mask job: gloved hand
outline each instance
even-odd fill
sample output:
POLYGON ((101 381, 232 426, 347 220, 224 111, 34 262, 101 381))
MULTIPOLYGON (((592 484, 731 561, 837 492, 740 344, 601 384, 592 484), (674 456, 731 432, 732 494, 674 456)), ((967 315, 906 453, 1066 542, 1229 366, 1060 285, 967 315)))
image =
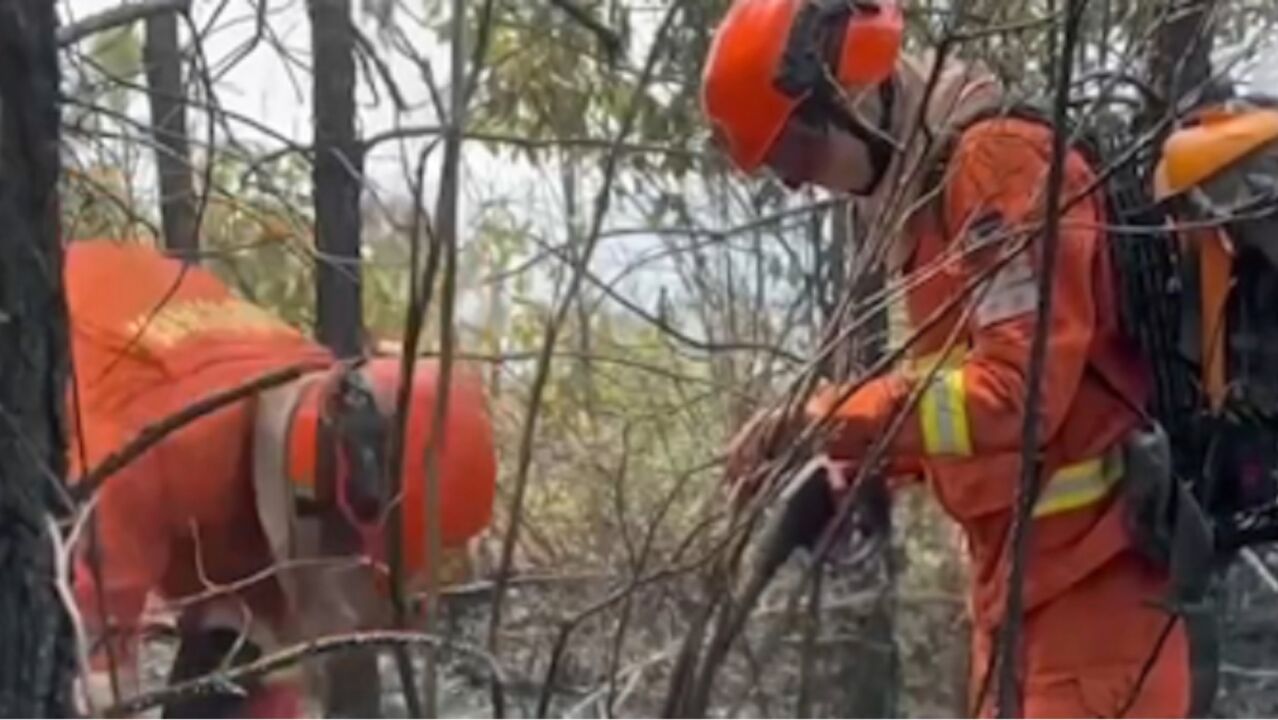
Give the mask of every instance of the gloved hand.
POLYGON ((891 417, 900 400, 908 394, 908 389, 897 383, 876 381, 865 384, 849 394, 849 386, 822 381, 807 400, 804 410, 813 423, 831 416, 833 432, 829 435, 825 449, 833 455, 843 458, 863 458, 884 431, 884 418, 891 417))
POLYGON ((730 487, 734 502, 744 502, 756 493, 767 474, 766 463, 784 452, 802 430, 806 418, 801 409, 789 413, 782 407, 761 409, 735 434, 728 444, 724 480, 730 487))
POLYGON ((815 550, 829 523, 835 518, 841 502, 855 476, 855 468, 847 463, 837 463, 824 453, 811 458, 806 464, 783 479, 786 484, 779 497, 764 530, 763 568, 768 572, 775 570, 795 549, 804 548, 810 552, 815 550))

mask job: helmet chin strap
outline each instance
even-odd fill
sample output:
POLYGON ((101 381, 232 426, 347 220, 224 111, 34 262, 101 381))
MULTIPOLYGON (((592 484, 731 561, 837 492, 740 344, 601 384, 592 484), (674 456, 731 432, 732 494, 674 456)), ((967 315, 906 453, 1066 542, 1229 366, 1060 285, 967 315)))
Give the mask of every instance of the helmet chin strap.
POLYGON ((886 175, 897 148, 891 139, 892 119, 895 106, 896 82, 890 78, 879 85, 880 111, 877 129, 873 130, 866 127, 862 121, 836 98, 831 98, 829 113, 832 123, 837 127, 848 132, 865 144, 872 168, 872 173, 867 187, 859 189, 848 188, 851 193, 866 196, 873 195, 878 189, 886 175))
POLYGON ((873 195, 886 175, 896 148, 890 134, 897 89, 894 78, 889 77, 878 85, 881 109, 877 130, 868 127, 843 103, 844 93, 832 71, 846 41, 846 24, 852 20, 852 5, 846 0, 816 0, 804 4, 791 26, 782 58, 773 80, 774 86, 785 95, 802 101, 797 111, 802 113, 805 105, 826 130, 832 125, 851 134, 866 146, 873 172, 867 188, 847 190, 856 194, 873 195))

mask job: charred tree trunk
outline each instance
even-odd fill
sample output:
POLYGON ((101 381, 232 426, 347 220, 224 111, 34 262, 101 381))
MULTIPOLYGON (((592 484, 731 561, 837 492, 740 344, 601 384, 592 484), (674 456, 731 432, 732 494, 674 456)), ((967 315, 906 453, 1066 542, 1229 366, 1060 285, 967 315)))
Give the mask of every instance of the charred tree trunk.
POLYGON ((317 272, 317 330, 319 339, 339 356, 348 357, 359 353, 363 334, 360 269, 360 203, 363 150, 355 134, 355 47, 350 0, 309 0, 308 5, 312 29, 314 61, 313 73, 314 81, 315 159, 313 175, 317 246, 320 254, 317 272))
POLYGON ((55 49, 55 5, 47 0, 10 0, 0 4, 0 227, 0 364, 0 568, 0 717, 66 717, 72 714, 70 689, 74 653, 69 618, 54 588, 55 564, 48 519, 63 514, 59 486, 65 476, 64 389, 68 366, 66 307, 62 290, 62 253, 58 235, 57 179, 59 168, 58 70, 55 49))
MULTIPOLYGON (((826 661, 818 664, 818 682, 837 689, 816 707, 816 716, 856 717, 892 717, 898 715, 899 667, 900 661, 895 642, 895 573, 892 543, 886 543, 868 568, 845 568, 838 557, 832 557, 826 572, 830 578, 841 577, 879 590, 875 600, 865 612, 854 617, 830 617, 830 627, 838 627, 857 641, 826 645, 826 661)), ((834 207, 822 292, 822 321, 828 325, 851 319, 837 315, 841 302, 850 295, 858 305, 883 287, 884 277, 880 267, 867 267, 857 261, 864 253, 859 252, 853 207, 848 203, 834 207)), ((883 355, 887 322, 886 311, 879 311, 865 329, 852 337, 829 358, 823 371, 835 381, 846 381, 856 377, 883 355)), ((892 532, 886 497, 878 499, 884 506, 880 531, 889 538, 892 532)))
POLYGON ((179 16, 174 11, 151 16, 145 24, 144 62, 148 81, 152 131, 154 136, 164 244, 171 253, 189 260, 196 259, 199 248, 195 196, 190 165, 190 146, 187 128, 178 28, 179 16))
POLYGON ((1212 19, 1215 0, 1178 0, 1168 3, 1164 20, 1157 30, 1150 59, 1150 84, 1162 100, 1162 107, 1156 109, 1155 120, 1168 110, 1178 108, 1184 103, 1213 93, 1216 89, 1208 86, 1211 71, 1210 54, 1213 46, 1212 19))
MULTIPOLYGON (((355 134, 355 39, 350 0, 308 0, 314 61, 313 71, 314 135, 313 200, 315 208, 315 235, 319 255, 317 267, 317 334, 320 341, 341 358, 361 353, 363 332, 360 267, 360 204, 363 149, 355 134)), ((324 702, 329 717, 375 717, 380 715, 381 688, 375 651, 360 651, 336 655, 325 661, 327 679, 324 702)))

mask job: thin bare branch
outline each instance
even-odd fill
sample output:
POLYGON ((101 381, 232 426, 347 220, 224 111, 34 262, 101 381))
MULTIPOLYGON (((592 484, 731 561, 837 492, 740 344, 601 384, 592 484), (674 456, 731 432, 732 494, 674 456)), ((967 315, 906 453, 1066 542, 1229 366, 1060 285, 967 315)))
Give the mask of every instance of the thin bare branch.
MULTIPOLYGON (((554 317, 545 329, 542 352, 535 374, 531 396, 528 404, 519 448, 518 467, 509 515, 510 524, 503 542, 497 577, 498 586, 494 598, 489 630, 488 647, 497 656, 499 650, 506 577, 510 574, 515 544, 518 538, 532 457, 532 452, 543 395, 560 330, 581 285, 603 226, 604 218, 609 208, 621 150, 614 146, 607 155, 603 171, 603 183, 596 198, 592 226, 577 264, 554 317)), ((663 39, 683 4, 677 0, 667 10, 646 61, 643 75, 632 96, 615 139, 616 145, 624 142, 636 122, 644 93, 655 69, 663 39)), ((498 718, 505 716, 505 701, 502 688, 495 684, 492 689, 493 711, 498 718)))
POLYGON ((1068 138, 1065 131, 1068 105, 1068 92, 1074 67, 1074 54, 1087 0, 1066 0, 1066 14, 1059 54, 1054 58, 1057 71, 1053 123, 1057 130, 1053 135, 1052 151, 1045 190, 1045 223, 1039 260, 1036 316, 1027 378, 1021 445, 1021 477, 1017 488, 1015 510, 1010 533, 1011 565, 1008 580, 1008 595, 998 646, 998 711, 1000 717, 1017 717, 1021 711, 1020 656, 1020 632, 1023 619, 1023 599, 1032 512, 1041 488, 1040 404, 1050 322, 1053 304, 1057 247, 1060 236, 1064 181, 1064 169, 1068 138))
POLYGON ((105 710, 105 717, 121 717, 132 716, 150 708, 211 692, 224 691, 227 686, 265 675, 310 659, 337 652, 399 646, 412 646, 457 651, 482 660, 488 667, 494 682, 505 683, 505 676, 498 661, 481 649, 448 641, 428 634, 402 631, 371 631, 351 634, 327 637, 292 646, 267 655, 251 663, 134 697, 105 710))
POLYGON ((96 494, 99 489, 110 477, 175 432, 216 411, 266 390, 296 380, 306 372, 321 367, 314 364, 300 364, 273 371, 226 390, 220 391, 193 403, 177 413, 146 427, 132 440, 106 458, 76 481, 71 488, 72 497, 78 502, 84 502, 96 494))
POLYGON ((78 43, 91 35, 167 13, 189 13, 191 0, 138 0, 96 14, 59 28, 57 32, 57 42, 60 47, 66 47, 78 43))

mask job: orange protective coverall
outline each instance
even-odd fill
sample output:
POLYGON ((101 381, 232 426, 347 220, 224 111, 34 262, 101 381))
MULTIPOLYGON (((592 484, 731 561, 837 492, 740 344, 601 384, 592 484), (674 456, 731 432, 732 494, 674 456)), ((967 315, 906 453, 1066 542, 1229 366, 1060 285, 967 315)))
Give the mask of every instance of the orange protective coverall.
MULTIPOLYGON (((254 377, 301 362, 322 370, 334 362, 330 353, 272 315, 234 296, 216 276, 198 267, 186 267, 143 245, 83 240, 67 246, 65 275, 71 322, 75 382, 69 394, 72 476, 77 477, 139 434, 142 429, 216 392, 234 387, 254 377)), ((232 583, 268 568, 275 562, 256 511, 252 474, 255 399, 244 400, 214 412, 176 432, 108 480, 100 492, 96 511, 99 524, 103 600, 114 621, 130 628, 138 619, 150 591, 168 598, 188 597, 208 588, 200 572, 212 583, 232 583)), ((240 595, 250 604, 255 620, 271 623, 287 610, 285 598, 277 582, 258 582, 240 595)), ((100 610, 84 551, 77 554, 76 597, 86 624, 94 629, 100 610)), ((445 522, 444 543, 458 543, 481 529, 445 522)), ((469 502, 451 493, 461 485, 441 482, 441 503, 446 514, 451 502, 469 502)), ((472 482, 476 503, 488 496, 482 482, 472 482)), ((466 518, 488 518, 485 513, 465 512, 466 518)), ((127 638, 119 649, 126 654, 133 649, 127 638)), ((444 456, 444 472, 452 467, 444 456)))
MULTIPOLYGON (((836 413, 831 456, 848 461, 861 458, 933 367, 937 369, 890 444, 890 465, 924 479, 965 533, 974 581, 969 601, 974 624, 971 709, 988 715, 997 696, 996 679, 984 690, 1006 599, 1009 560, 1006 549, 1020 474, 1022 420, 1035 321, 1043 199, 1050 164, 1051 130, 1042 124, 1009 117, 975 122, 955 139, 938 199, 912 217, 908 229, 916 243, 905 273, 926 280, 909 289, 897 323, 908 332, 941 317, 914 342, 904 366, 865 385, 838 406, 839 389, 826 387, 809 401, 809 414, 836 413), (953 303, 975 279, 989 280, 965 302, 953 303), (1006 258, 1029 238, 1031 250, 1006 258)), ((1022 710, 1027 717, 1116 716, 1182 716, 1188 711, 1188 655, 1183 629, 1150 605, 1163 599, 1168 576, 1137 553, 1123 525, 1123 498, 1113 488, 1122 473, 1120 443, 1139 420, 1118 392, 1138 404, 1147 392, 1142 369, 1118 336, 1117 305, 1104 243, 1102 198, 1088 192, 1097 178, 1080 154, 1068 155, 1063 200, 1084 197, 1063 212, 1056 259, 1053 300, 1040 406, 1044 479, 1030 540, 1020 667, 1024 690, 1022 710), (1143 666, 1152 660, 1152 669, 1138 685, 1143 666)))

